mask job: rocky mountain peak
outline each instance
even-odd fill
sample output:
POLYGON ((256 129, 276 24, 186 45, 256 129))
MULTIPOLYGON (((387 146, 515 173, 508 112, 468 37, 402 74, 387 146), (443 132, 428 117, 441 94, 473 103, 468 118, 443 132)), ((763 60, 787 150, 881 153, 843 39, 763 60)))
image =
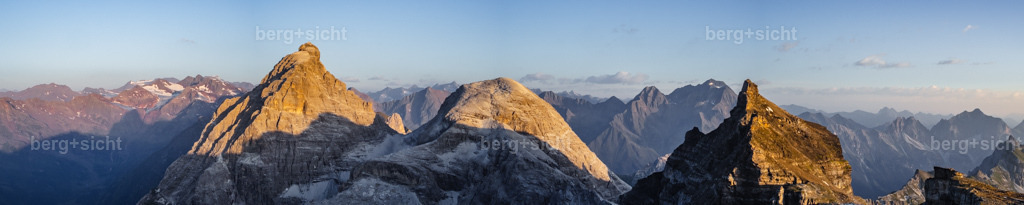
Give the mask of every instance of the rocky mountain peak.
POLYGON ((748 79, 744 83, 740 93, 739 93, 736 107, 730 112, 731 116, 772 116, 794 119, 797 118, 786 111, 775 104, 769 101, 759 94, 757 85, 748 79))
POLYGON ((647 102, 653 102, 658 100, 662 100, 666 97, 665 96, 659 89, 654 86, 648 86, 644 88, 643 88, 639 94, 638 93, 634 99, 635 100, 641 100, 647 102))
POLYGON ((348 90, 346 85, 327 71, 319 60, 319 50, 311 42, 301 45, 298 51, 283 57, 270 73, 265 76, 259 85, 244 96, 226 100, 217 111, 218 118, 210 122, 203 135, 190 154, 217 155, 223 152, 238 153, 248 141, 256 140, 265 133, 277 131, 295 135, 305 130, 314 119, 323 114, 329 114, 339 116, 357 125, 367 126, 373 123, 375 114, 370 103, 364 101, 353 92, 348 90))
POLYGON ((747 79, 729 118, 707 135, 695 128, 687 132, 685 142, 674 150, 668 161, 664 170, 639 181, 635 188, 621 198, 621 202, 642 204, 647 203, 677 204, 682 203, 710 204, 815 203, 836 203, 857 202, 862 200, 853 195, 851 187, 851 167, 843 157, 838 137, 822 126, 793 116, 760 95, 756 84, 747 79))
MULTIPOLYGON (((610 98, 601 103, 609 103, 620 104, 624 104, 624 102, 620 99, 615 96, 611 96, 610 98)), ((1022 122, 1022 127, 1024 127, 1024 122, 1022 122)))
MULTIPOLYGON (((437 119, 423 126, 428 127, 427 132, 442 132, 440 128, 449 126, 438 125, 438 123, 486 129, 501 128, 536 137, 543 142, 560 151, 575 165, 579 168, 587 171, 597 179, 609 181, 609 172, 607 168, 586 145, 576 135, 553 107, 521 84, 509 78, 502 77, 491 80, 477 82, 464 85, 449 96, 442 105, 437 119)), ((434 139, 418 139, 422 142, 431 141, 434 139)))
POLYGON ((716 80, 712 78, 713 79, 709 79, 702 83, 701 85, 714 87, 718 88, 719 87, 726 86, 726 83, 716 80))

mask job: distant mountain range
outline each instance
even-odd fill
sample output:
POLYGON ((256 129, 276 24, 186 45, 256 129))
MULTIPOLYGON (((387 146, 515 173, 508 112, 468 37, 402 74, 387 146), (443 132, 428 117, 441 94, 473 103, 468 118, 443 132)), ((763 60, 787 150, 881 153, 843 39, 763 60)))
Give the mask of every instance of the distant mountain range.
POLYGON ((78 93, 63 85, 51 84, 40 85, 21 91, 9 93, 11 97, 0 97, 0 143, 4 149, 0 156, 0 171, 6 174, 0 176, 0 198, 9 199, 4 203, 17 204, 60 204, 67 203, 90 204, 116 204, 133 203, 157 182, 170 162, 183 154, 180 150, 191 145, 198 136, 196 129, 207 123, 220 99, 248 91, 246 84, 226 82, 217 77, 187 76, 185 80, 167 79, 128 82, 124 87, 110 90, 88 88, 78 93), (107 139, 120 141, 102 150, 82 149, 42 149, 41 141, 58 142, 72 142, 107 139), (42 193, 66 193, 56 195, 42 193))
POLYGON ((653 86, 645 87, 631 99, 604 98, 572 92, 529 89, 512 79, 500 78, 463 84, 451 83, 428 86, 390 87, 374 92, 362 92, 335 78, 320 61, 320 49, 308 42, 276 64, 258 85, 230 82, 208 76, 131 81, 116 89, 86 88, 78 92, 59 84, 37 85, 21 91, 0 91, 0 178, 0 196, 6 204, 464 204, 495 203, 556 204, 702 204, 935 203, 962 202, 1022 203, 1024 198, 1024 149, 1014 136, 1024 136, 1024 121, 1012 127, 1005 120, 987 115, 978 108, 950 116, 882 108, 876 113, 861 111, 829 113, 795 105, 778 106, 759 94, 758 86, 748 79, 738 94, 724 82, 713 79, 674 89, 667 94, 653 86), (40 140, 58 142, 109 137, 124 141, 123 149, 109 150, 39 150, 40 140))
MULTIPOLYGON (((407 96, 427 88, 415 86, 417 85, 413 85, 409 87, 387 87, 379 91, 366 93, 364 94, 366 95, 375 102, 380 103, 400 100, 401 99, 407 96)), ((427 87, 432 89, 444 91, 450 93, 455 91, 460 85, 455 82, 451 82, 446 84, 437 84, 427 87)))
POLYGON ((779 106, 785 109, 791 111, 796 114, 801 114, 806 112, 815 113, 821 113, 827 117, 831 117, 835 115, 840 115, 867 127, 878 127, 890 122, 898 117, 913 117, 919 121, 924 125, 930 127, 936 125, 940 120, 949 118, 953 116, 949 114, 944 115, 919 112, 915 113, 907 110, 899 111, 892 108, 886 107, 881 108, 877 113, 873 113, 861 110, 857 110, 850 112, 839 112, 831 113, 796 105, 785 105, 779 106))
POLYGON ((934 166, 950 167, 961 170, 970 170, 979 165, 984 157, 992 153, 991 148, 1000 140, 1012 134, 1008 126, 1000 119, 986 115, 977 109, 969 112, 965 111, 948 119, 941 120, 929 130, 915 117, 900 117, 881 126, 869 128, 839 114, 828 117, 820 113, 803 113, 800 117, 826 126, 841 138, 844 155, 853 167, 853 185, 858 195, 866 197, 878 197, 900 188, 906 178, 906 174, 914 173, 914 170, 927 170, 934 166), (972 141, 979 146, 961 147, 972 141), (942 143, 948 143, 944 149, 942 143), (983 147, 981 143, 989 144, 983 147))

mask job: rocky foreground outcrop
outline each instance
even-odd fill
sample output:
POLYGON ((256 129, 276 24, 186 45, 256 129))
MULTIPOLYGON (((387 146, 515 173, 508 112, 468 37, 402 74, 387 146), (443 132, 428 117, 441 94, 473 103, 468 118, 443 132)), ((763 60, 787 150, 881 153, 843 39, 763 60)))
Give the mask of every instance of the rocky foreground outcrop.
POLYGON ((707 135, 695 128, 687 133, 685 143, 675 149, 669 158, 663 171, 640 180, 631 191, 621 197, 620 202, 624 204, 804 204, 827 203, 863 203, 862 199, 854 196, 851 188, 850 165, 843 157, 839 139, 824 127, 793 116, 758 94, 757 85, 747 80, 728 119, 707 135))
POLYGON ((954 169, 934 167, 934 177, 925 181, 925 194, 926 202, 923 204, 934 205, 961 204, 1024 204, 1024 194, 1013 192, 999 190, 989 185, 976 180, 965 177, 962 173, 958 172, 954 169))
POLYGON ((879 197, 877 201, 880 203, 888 204, 915 205, 925 203, 925 181, 933 177, 933 173, 920 170, 916 170, 914 175, 901 189, 886 195, 879 197))

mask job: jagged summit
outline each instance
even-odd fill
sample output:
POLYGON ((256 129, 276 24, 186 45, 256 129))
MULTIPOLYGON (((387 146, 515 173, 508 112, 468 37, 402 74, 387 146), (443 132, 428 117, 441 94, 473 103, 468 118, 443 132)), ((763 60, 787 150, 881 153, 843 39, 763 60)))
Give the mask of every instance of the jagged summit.
POLYGON ((759 94, 758 86, 748 79, 744 83, 738 96, 736 107, 733 108, 730 112, 730 116, 749 116, 764 116, 772 116, 785 118, 789 121, 795 121, 799 119, 765 98, 759 94))
POLYGON ((839 139, 823 126, 795 117, 760 95, 756 83, 746 80, 730 117, 708 134, 701 133, 696 127, 686 133, 686 140, 670 156, 663 171, 640 180, 633 190, 623 196, 620 202, 642 204, 651 203, 674 204, 682 203, 709 204, 816 203, 834 203, 861 202, 851 190, 850 165, 843 157, 839 139))
POLYGON ((372 124, 375 114, 370 103, 364 101, 353 92, 348 90, 346 85, 327 71, 319 60, 320 51, 311 43, 305 43, 295 52, 284 57, 275 66, 252 91, 241 97, 226 100, 219 109, 214 120, 210 122, 196 146, 189 152, 190 154, 217 155, 223 152, 238 153, 250 141, 258 139, 264 133, 278 131, 295 135, 306 129, 317 116, 328 113, 345 118, 355 124, 365 126, 372 124))
POLYGON ((711 78, 702 83, 701 85, 716 87, 716 88, 718 87, 727 86, 725 82, 716 80, 712 78, 711 78))
POLYGON ((633 100, 643 100, 649 102, 651 102, 659 100, 663 100, 665 97, 663 93, 657 88, 654 86, 647 86, 641 90, 641 92, 636 95, 633 100))
POLYGON ((400 117, 374 113, 371 104, 363 100, 325 69, 319 58, 319 50, 312 43, 306 43, 295 52, 283 57, 255 88, 242 96, 225 100, 217 110, 190 151, 170 165, 159 185, 141 200, 139 204, 241 204, 296 203, 324 200, 337 192, 336 187, 348 179, 348 173, 358 163, 388 152, 378 149, 387 139, 400 138, 404 130, 400 117), (310 191, 311 187, 331 187, 310 191))

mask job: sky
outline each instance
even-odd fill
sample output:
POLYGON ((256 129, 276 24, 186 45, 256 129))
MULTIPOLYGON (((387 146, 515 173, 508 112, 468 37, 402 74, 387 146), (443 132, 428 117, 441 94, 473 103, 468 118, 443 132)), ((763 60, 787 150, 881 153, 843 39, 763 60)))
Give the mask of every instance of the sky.
POLYGON ((949 114, 977 108, 996 116, 1022 116, 1024 112, 1024 61, 1022 57, 1024 1, 793 1, 779 2, 751 1, 348 1, 338 2, 218 1, 129 2, 105 1, 2 1, 0 14, 0 89, 16 90, 51 82, 68 85, 77 90, 87 87, 116 88, 131 80, 211 74, 232 81, 258 82, 282 56, 295 51, 304 42, 311 41, 320 48, 326 68, 350 86, 368 92, 383 88, 453 82, 465 83, 501 77, 517 79, 527 87, 630 99, 645 86, 655 86, 664 92, 710 79, 725 81, 737 92, 744 78, 758 83, 763 94, 778 104, 796 104, 826 111, 876 110, 885 107, 922 112, 949 114))

